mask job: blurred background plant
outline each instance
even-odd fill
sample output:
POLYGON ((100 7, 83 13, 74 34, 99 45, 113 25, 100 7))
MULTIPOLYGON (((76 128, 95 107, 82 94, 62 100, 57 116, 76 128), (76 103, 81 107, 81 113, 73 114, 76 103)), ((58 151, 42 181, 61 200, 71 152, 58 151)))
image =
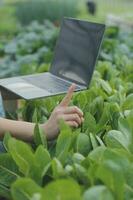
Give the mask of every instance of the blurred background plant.
MULTIPOLYGON (((133 17, 132 11, 133 9, 133 1, 131 0, 123 1, 125 0, 92 0, 50 0, 0 0, 0 78, 18 75, 23 74, 28 74, 32 73, 41 72, 48 70, 52 59, 53 53, 54 48, 59 29, 57 27, 59 26, 61 19, 65 16, 74 17, 99 22, 106 22, 109 14, 117 14, 121 18, 128 19, 129 23, 133 17)), ((108 55, 104 53, 107 59, 110 59, 108 55)), ((110 46, 109 41, 107 45, 110 46)), ((112 45, 114 44, 110 42, 112 45)))
POLYGON ((37 0, 39 1, 33 0, 28 0, 26 1, 22 1, 15 3, 16 11, 16 16, 18 20, 19 20, 21 24, 26 25, 30 23, 32 22, 30 21, 36 20, 42 23, 45 19, 49 19, 49 20, 58 24, 59 23, 57 22, 61 20, 63 16, 76 17, 78 13, 77 0, 69 0, 65 1, 59 0, 37 0))
POLYGON ((15 11, 14 7, 11 6, 7 4, 6 5, 3 3, 1 3, 0 6, 0 37, 3 37, 1 36, 8 38, 6 37, 13 36, 17 31, 18 25, 16 17, 14 15, 15 11))
POLYGON ((56 41, 59 30, 54 24, 49 21, 45 21, 44 25, 37 23, 39 22, 35 21, 30 24, 30 26, 24 28, 14 37, 11 41, 6 44, 1 45, 0 54, 1 58, 0 63, 0 78, 18 75, 30 74, 31 73, 41 72, 48 71, 49 67, 49 63, 51 62, 53 55, 53 51, 56 41))
MULTIPOLYGON (((37 0, 0 0, 0 78, 22 74, 26 74, 38 72, 42 72, 48 70, 50 62, 51 62, 54 48, 59 29, 57 30, 61 20, 64 16, 75 17, 94 21, 99 22, 106 22, 112 13, 122 19, 126 19, 130 23, 133 18, 132 9, 133 11, 133 1, 131 0, 124 1, 124 0, 82 0, 37 0)), ((108 55, 105 57, 109 59, 108 55)))
POLYGON ((88 19, 89 18, 90 18, 97 21, 105 21, 106 17, 110 14, 113 14, 122 17, 122 16, 133 20, 133 16, 132 12, 133 8, 133 1, 131 0, 98 0, 81 0, 80 3, 80 17, 88 19), (87 5, 88 2, 95 3, 96 9, 95 7, 96 11, 95 14, 92 15, 90 11, 88 10, 90 10, 87 5))

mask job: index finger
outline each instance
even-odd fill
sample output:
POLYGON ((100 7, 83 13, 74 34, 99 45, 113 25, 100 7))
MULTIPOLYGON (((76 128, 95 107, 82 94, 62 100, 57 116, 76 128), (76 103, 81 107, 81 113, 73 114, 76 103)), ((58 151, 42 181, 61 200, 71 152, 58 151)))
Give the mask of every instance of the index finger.
POLYGON ((73 83, 69 88, 67 93, 65 97, 63 99, 60 104, 60 106, 68 106, 73 95, 74 91, 76 87, 75 83, 74 85, 73 83))

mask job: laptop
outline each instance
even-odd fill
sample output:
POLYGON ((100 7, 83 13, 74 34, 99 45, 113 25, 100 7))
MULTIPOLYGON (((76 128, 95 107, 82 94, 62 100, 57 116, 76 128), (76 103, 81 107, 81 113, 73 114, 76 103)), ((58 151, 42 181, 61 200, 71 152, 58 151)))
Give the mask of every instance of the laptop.
POLYGON ((62 94, 66 93, 71 84, 74 83, 77 85, 75 91, 78 91, 87 89, 91 80, 94 69, 99 52, 103 37, 105 29, 105 25, 72 18, 64 18, 62 22, 59 37, 56 44, 54 56, 49 72, 31 75, 1 79, 0 82, 0 90, 4 99, 18 99, 22 98, 27 100, 46 97, 62 94))

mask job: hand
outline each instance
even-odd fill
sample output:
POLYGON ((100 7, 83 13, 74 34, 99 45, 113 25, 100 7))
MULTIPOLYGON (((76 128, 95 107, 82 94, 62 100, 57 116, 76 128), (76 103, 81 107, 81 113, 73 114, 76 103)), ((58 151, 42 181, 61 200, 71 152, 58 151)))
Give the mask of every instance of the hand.
POLYGON ((42 125, 45 132, 46 132, 48 139, 53 139, 58 135, 59 131, 59 123, 60 119, 63 119, 69 126, 74 127, 78 127, 84 121, 83 114, 83 113, 78 107, 74 106, 69 106, 69 104, 76 86, 75 84, 72 84, 68 90, 67 94, 66 95, 59 105, 54 109, 49 119, 46 123, 42 125))

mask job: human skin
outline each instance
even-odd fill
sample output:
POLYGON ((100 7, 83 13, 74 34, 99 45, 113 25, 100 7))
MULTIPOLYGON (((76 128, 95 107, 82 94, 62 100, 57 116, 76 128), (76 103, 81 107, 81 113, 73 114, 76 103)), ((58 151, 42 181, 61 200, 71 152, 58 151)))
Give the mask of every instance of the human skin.
MULTIPOLYGON (((72 84, 68 90, 67 94, 66 95, 59 105, 54 109, 50 117, 46 123, 42 124, 40 124, 40 126, 49 141, 57 137, 60 131, 59 128, 59 123, 62 118, 70 127, 78 127, 84 121, 83 114, 83 113, 78 107, 74 106, 69 106, 69 104, 72 98, 76 85, 74 84, 72 84)), ((11 120, 3 118, 0 118, 0 138, 3 138, 5 133, 6 132, 10 132, 12 136, 25 141, 30 142, 33 140, 33 135, 35 124, 36 123, 32 123, 23 121, 19 121, 11 120)))

